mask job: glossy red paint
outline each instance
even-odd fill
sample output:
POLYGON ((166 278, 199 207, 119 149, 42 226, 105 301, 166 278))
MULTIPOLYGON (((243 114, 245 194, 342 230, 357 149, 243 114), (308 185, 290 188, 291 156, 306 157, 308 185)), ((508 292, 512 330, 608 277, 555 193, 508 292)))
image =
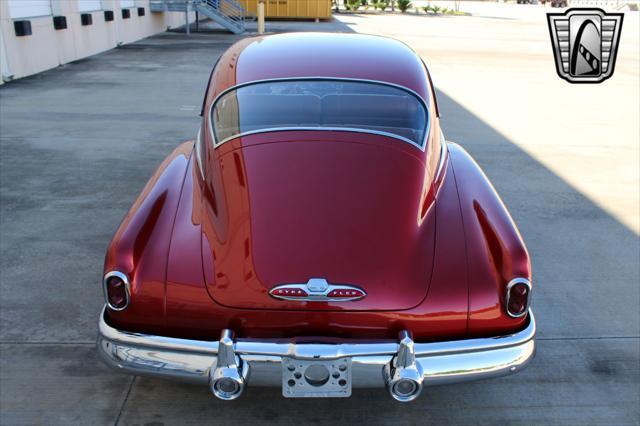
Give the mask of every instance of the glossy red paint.
POLYGON ((231 328, 241 337, 335 336, 346 337, 395 338, 399 330, 410 329, 418 341, 494 335, 522 328, 525 318, 509 318, 503 307, 505 285, 516 276, 530 278, 529 256, 512 219, 483 173, 462 148, 450 143, 441 174, 437 175, 441 145, 439 121, 427 73, 418 56, 401 43, 377 37, 311 34, 262 37, 242 40, 225 53, 213 73, 205 104, 205 112, 218 93, 232 85, 257 79, 322 76, 380 80, 409 87, 425 99, 432 115, 426 150, 384 136, 324 131, 295 131, 264 133, 238 138, 214 149, 206 113, 197 143, 184 143, 165 160, 123 221, 109 248, 104 271, 118 270, 129 275, 132 287, 131 306, 120 312, 107 311, 110 323, 121 329, 162 335, 215 340, 222 328, 231 328), (278 300, 267 295, 276 284, 305 283, 311 278, 324 278, 334 284, 349 284, 364 288, 368 297, 355 301, 310 302, 278 300))
POLYGON ((436 253, 428 299, 412 309, 404 311, 366 311, 356 312, 344 311, 232 309, 218 304, 208 296, 205 280, 214 278, 214 271, 205 266, 214 264, 212 251, 203 250, 205 270, 203 274, 201 262, 193 253, 199 253, 200 238, 208 224, 199 213, 210 207, 200 204, 203 194, 198 183, 201 178, 194 156, 191 158, 176 218, 169 256, 166 289, 167 313, 166 319, 157 316, 155 325, 140 325, 128 319, 128 310, 108 313, 110 321, 114 326, 133 331, 203 339, 215 339, 222 328, 232 327, 240 336, 262 337, 323 336, 393 338, 404 328, 412 329, 418 339, 462 338, 467 334, 467 290, 465 269, 458 266, 455 260, 464 256, 464 239, 460 224, 461 219, 453 175, 448 166, 438 194, 439 203, 433 205, 437 223, 445 227, 455 225, 454 232, 442 235, 441 249, 436 253))
POLYGON ((172 228, 179 200, 186 169, 193 144, 189 142, 181 145, 165 159, 148 183, 123 220, 112 240, 107 251, 104 268, 105 272, 117 270, 127 275, 131 286, 131 305, 119 315, 138 327, 153 326, 164 321, 165 307, 164 292, 166 279, 167 259, 172 232, 172 228))
POLYGON ((256 134, 220 147, 212 167, 220 177, 212 182, 214 192, 227 194, 217 201, 218 209, 227 212, 228 227, 212 218, 206 222, 220 225, 205 229, 203 245, 216 254, 212 266, 215 276, 207 285, 210 295, 221 305, 237 308, 303 310, 404 310, 418 305, 427 295, 433 262, 435 237, 435 212, 430 208, 422 218, 422 199, 431 182, 423 153, 407 143, 381 136, 344 132, 279 132, 268 135, 256 134), (278 300, 269 296, 268 291, 277 285, 305 283, 313 277, 323 278, 333 284, 354 285, 365 289, 368 297, 352 302, 309 302, 278 300))
POLYGON ((521 236, 506 207, 485 175, 475 161, 459 145, 449 143, 449 150, 453 163, 460 196, 460 205, 462 212, 468 256, 467 263, 469 274, 469 333, 489 334, 502 331, 509 326, 519 326, 525 323, 525 318, 511 318, 507 316, 504 305, 507 283, 518 276, 531 280, 531 267, 528 252, 521 236))

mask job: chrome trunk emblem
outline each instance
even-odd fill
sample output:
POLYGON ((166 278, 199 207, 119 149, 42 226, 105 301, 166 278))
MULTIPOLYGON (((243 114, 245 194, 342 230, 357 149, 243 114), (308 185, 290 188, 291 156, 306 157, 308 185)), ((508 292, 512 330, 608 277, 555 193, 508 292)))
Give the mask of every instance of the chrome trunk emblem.
POLYGON ((328 283, 325 279, 321 279, 311 278, 306 285, 307 289, 312 292, 322 292, 326 291, 329 287, 328 283))
POLYGON ((365 297, 366 293, 360 288, 348 285, 334 285, 321 278, 312 278, 305 284, 287 284, 274 287, 268 292, 272 297, 285 300, 308 301, 352 301, 361 299, 365 297))

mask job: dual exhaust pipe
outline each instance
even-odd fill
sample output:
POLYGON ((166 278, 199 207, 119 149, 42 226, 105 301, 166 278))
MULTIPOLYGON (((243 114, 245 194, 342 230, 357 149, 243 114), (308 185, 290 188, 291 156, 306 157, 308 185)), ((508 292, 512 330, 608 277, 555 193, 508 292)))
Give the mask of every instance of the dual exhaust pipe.
MULTIPOLYGON (((409 332, 405 330, 399 333, 399 350, 390 363, 385 366, 383 373, 387 388, 391 396, 399 402, 409 402, 414 400, 420 395, 423 385, 423 372, 420 364, 416 363, 414 347, 414 343, 409 332)), ((229 401, 239 398, 242 394, 246 385, 249 373, 249 365, 234 353, 234 333, 230 330, 226 329, 222 331, 218 346, 217 362, 215 368, 210 370, 209 381, 211 392, 219 399, 229 401)))

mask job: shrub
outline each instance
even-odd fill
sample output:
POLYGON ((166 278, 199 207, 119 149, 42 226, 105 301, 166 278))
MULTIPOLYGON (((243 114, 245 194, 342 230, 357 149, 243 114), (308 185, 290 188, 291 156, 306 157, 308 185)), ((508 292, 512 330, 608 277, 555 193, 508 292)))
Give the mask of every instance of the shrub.
POLYGON ((373 3, 374 9, 383 11, 389 6, 388 1, 377 1, 373 3))
POLYGON ((466 12, 458 11, 457 11, 453 9, 448 9, 442 12, 445 14, 450 15, 465 16, 469 16, 470 14, 466 12))
POLYGON ((439 14, 442 10, 440 7, 436 6, 429 5, 424 7, 423 8, 423 9, 427 14, 431 12, 431 13, 435 14, 439 14))
POLYGON ((409 0, 397 0, 397 3, 398 7, 402 13, 405 13, 407 9, 409 9, 412 5, 411 1, 409 0))
POLYGON ((360 7, 361 3, 361 0, 347 0, 347 2, 345 4, 345 8, 348 10, 356 10, 360 7))

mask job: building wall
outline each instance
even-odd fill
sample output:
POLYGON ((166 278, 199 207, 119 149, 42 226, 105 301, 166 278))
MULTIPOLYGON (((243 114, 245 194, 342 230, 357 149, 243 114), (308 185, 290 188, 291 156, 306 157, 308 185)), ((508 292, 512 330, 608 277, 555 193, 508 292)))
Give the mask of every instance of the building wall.
MULTIPOLYGON (((9 0, 0 0, 0 56, 2 76, 0 83, 38 73, 48 69, 104 51, 166 30, 184 25, 185 15, 179 12, 151 13, 148 0, 134 0, 129 19, 123 19, 121 9, 121 0, 100 0, 102 9, 90 12, 92 16, 92 25, 82 26, 78 0, 51 0, 52 14, 47 16, 18 18, 31 21, 32 35, 17 37, 11 15, 9 0), (53 16, 66 16, 67 28, 62 30, 55 30, 53 24, 53 16), (115 20, 105 23, 104 10, 113 10, 115 20), (145 7, 145 16, 138 16, 137 7, 145 7)), ((195 14, 191 13, 189 18, 191 23, 195 18, 195 14)))
MULTIPOLYGON (((332 2, 331 0, 265 0, 265 18, 291 18, 314 19, 330 19, 332 2)), ((258 0, 238 0, 249 16, 257 16, 258 0)))

